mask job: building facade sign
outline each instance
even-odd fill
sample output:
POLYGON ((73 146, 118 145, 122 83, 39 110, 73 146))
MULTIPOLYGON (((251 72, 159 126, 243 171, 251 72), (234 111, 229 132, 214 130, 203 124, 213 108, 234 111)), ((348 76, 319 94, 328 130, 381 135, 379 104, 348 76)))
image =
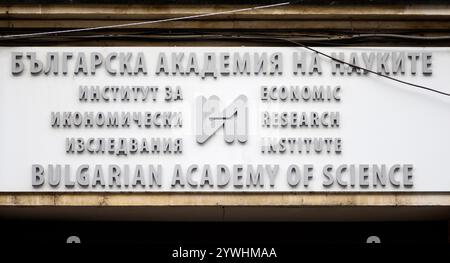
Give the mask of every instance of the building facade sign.
POLYGON ((450 98, 372 74, 362 69, 368 69, 407 82, 434 88, 446 93, 450 93, 450 48, 369 48, 317 48, 341 61, 331 60, 317 53, 295 47, 1 47, 0 52, 0 169, 0 192, 7 192, 219 192, 450 192, 450 158, 450 98), (340 60, 358 66, 351 68, 340 60))

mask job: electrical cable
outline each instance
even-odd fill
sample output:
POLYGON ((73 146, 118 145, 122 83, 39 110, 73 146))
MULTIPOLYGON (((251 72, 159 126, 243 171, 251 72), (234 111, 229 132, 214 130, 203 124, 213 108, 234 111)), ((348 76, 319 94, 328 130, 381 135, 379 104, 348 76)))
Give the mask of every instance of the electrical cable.
POLYGON ((310 47, 296 41, 294 41, 287 39, 280 39, 297 45, 314 52, 318 54, 340 63, 345 64, 354 68, 372 73, 373 74, 404 84, 412 86, 418 88, 433 92, 443 95, 448 96, 450 96, 450 93, 443 92, 438 90, 421 85, 401 80, 378 72, 355 65, 352 64, 331 56, 327 54, 310 47))
POLYGON ((73 29, 53 31, 41 32, 30 33, 10 35, 6 35, 0 36, 0 39, 11 39, 27 37, 31 37, 49 35, 70 33, 92 31, 94 30, 111 29, 151 24, 176 21, 206 17, 228 14, 232 14, 240 12, 251 11, 289 5, 292 3, 288 2, 283 2, 281 3, 258 6, 254 7, 238 9, 216 12, 180 17, 171 18, 151 21, 146 21, 129 23, 94 27, 73 29))
MULTIPOLYGON (((393 81, 418 88, 450 97, 450 93, 443 92, 432 88, 417 84, 405 81, 383 74, 379 72, 364 68, 347 62, 337 58, 331 56, 325 53, 313 48, 309 46, 293 40, 285 38, 267 37, 255 37, 258 39, 271 39, 276 40, 283 41, 300 46, 308 50, 316 53, 322 56, 337 62, 347 65, 351 67, 374 74, 378 76, 386 78, 393 81)), ((236 38, 247 38, 244 36, 233 36, 236 38)))
MULTIPOLYGON (((395 34, 354 34, 347 36, 315 37, 289 38, 285 38, 266 36, 239 36, 235 35, 233 36, 219 35, 219 37, 223 37, 254 40, 269 40, 267 39, 282 41, 297 45, 337 62, 350 66, 350 67, 365 71, 390 80, 447 96, 450 96, 450 93, 444 92, 424 86, 405 81, 368 69, 352 64, 331 56, 302 43, 298 41, 310 42, 325 41, 334 41, 351 40, 361 38, 381 37, 388 38, 396 38, 418 40, 449 40, 450 36, 411 36, 395 34)), ((63 34, 79 32, 83 32, 106 29, 111 29, 142 25, 184 20, 220 15, 238 13, 238 12, 251 11, 288 5, 292 2, 283 2, 281 3, 224 11, 208 13, 203 14, 172 18, 158 20, 129 23, 94 27, 73 29, 53 31, 20 34, 0 36, 0 40, 11 40, 36 37, 49 36, 59 34, 63 34)), ((76 38, 81 36, 72 36, 76 38)), ((109 37, 111 35, 103 35, 109 37)), ((198 35, 194 37, 198 39, 198 35)))

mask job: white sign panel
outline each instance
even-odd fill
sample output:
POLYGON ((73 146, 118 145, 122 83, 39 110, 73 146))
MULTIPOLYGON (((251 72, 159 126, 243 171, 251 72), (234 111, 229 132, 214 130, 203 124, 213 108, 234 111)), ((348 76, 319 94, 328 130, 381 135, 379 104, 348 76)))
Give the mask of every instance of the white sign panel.
MULTIPOLYGON (((82 191, 217 192, 450 192, 449 160, 450 156, 450 97, 384 78, 330 59, 299 47, 1 47, 0 52, 0 178, 0 192, 77 192, 82 191)), ((450 48, 346 48, 318 48, 318 50, 348 63, 405 81, 450 93, 450 48)))

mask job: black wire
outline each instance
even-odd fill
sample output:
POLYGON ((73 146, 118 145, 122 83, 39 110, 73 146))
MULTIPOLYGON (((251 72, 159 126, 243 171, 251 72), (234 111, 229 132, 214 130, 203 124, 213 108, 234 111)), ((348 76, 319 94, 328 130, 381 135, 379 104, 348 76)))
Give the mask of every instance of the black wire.
MULTIPOLYGON (((353 68, 368 72, 387 79, 407 85, 450 97, 450 93, 445 92, 421 85, 405 81, 365 68, 352 64, 331 56, 302 43, 288 38, 272 37, 265 35, 250 36, 244 35, 235 35, 203 33, 199 36, 193 36, 193 39, 212 39, 216 38, 221 39, 235 39, 257 41, 266 40, 287 42, 301 47, 337 62, 347 65, 353 68)), ((96 39, 94 38, 125 37, 129 37, 147 39, 156 39, 159 37, 151 36, 144 36, 131 33, 123 35, 111 34, 95 35, 81 36, 59 36, 59 38, 66 38, 70 43, 70 39, 77 38, 85 39, 91 38, 96 39)), ((177 38, 191 39, 189 37, 178 35, 174 36, 170 35, 166 37, 160 36, 160 39, 169 39, 173 40, 177 38)), ((312 38, 309 40, 305 38, 305 42, 325 44, 324 39, 320 41, 317 39, 312 38)), ((344 38, 327 39, 331 42, 330 40, 350 40, 351 38, 344 38)), ((376 34, 371 35, 367 34, 359 37, 374 37, 376 34)), ((435 39, 427 39, 430 40, 440 40, 437 38, 435 39)), ((387 38, 387 35, 383 36, 387 38)), ((357 39, 358 37, 353 38, 357 39)))
MULTIPOLYGON (((369 72, 378 76, 386 78, 390 80, 395 81, 400 83, 418 88, 450 97, 450 93, 448 93, 431 88, 422 85, 416 84, 398 79, 381 73, 352 64, 331 56, 327 54, 296 41, 290 39, 284 38, 259 37, 255 38, 262 39, 270 39, 288 42, 304 48, 311 51, 328 58, 334 61, 350 66, 350 67, 369 72)), ((237 38, 242 38, 239 36, 237 36, 237 38)), ((247 37, 242 37, 245 38, 247 37)))
POLYGON ((297 45, 323 56, 340 63, 345 64, 354 68, 361 70, 366 71, 379 76, 404 84, 412 86, 418 88, 433 92, 443 95, 448 96, 450 96, 450 93, 443 92, 435 89, 405 81, 392 77, 385 75, 381 73, 352 64, 331 56, 327 54, 310 47, 299 42, 287 39, 279 39, 297 45))
POLYGON ((231 37, 238 38, 269 39, 283 41, 300 46, 306 49, 328 58, 334 61, 350 66, 350 67, 369 72, 378 76, 382 77, 407 85, 433 92, 450 97, 450 93, 443 92, 438 90, 427 87, 422 85, 416 84, 385 75, 381 73, 352 64, 331 56, 308 46, 299 42, 290 39, 284 38, 259 37, 236 36, 228 36, 231 37))

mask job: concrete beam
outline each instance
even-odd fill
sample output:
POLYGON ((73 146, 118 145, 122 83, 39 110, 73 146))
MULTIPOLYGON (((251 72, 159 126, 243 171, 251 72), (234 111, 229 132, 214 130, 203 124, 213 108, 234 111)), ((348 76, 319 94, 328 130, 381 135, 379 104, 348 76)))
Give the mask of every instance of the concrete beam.
POLYGON ((302 194, 276 193, 0 193, 0 206, 281 206, 285 207, 306 206, 337 206, 341 207, 352 206, 450 206, 450 194, 446 193, 363 193, 331 193, 327 194, 321 193, 302 194))
MULTIPOLYGON (((437 21, 433 21, 381 20, 373 20, 357 21, 345 20, 337 22, 333 20, 303 21, 297 20, 283 20, 277 21, 265 20, 261 21, 253 20, 206 20, 200 21, 196 21, 170 22, 132 26, 126 28, 116 29, 119 31, 134 29, 203 29, 226 30, 314 30, 318 31, 328 29, 353 31, 351 30, 375 30, 379 32, 396 31, 405 29, 424 30, 446 30, 450 29, 450 20, 437 21)), ((54 30, 59 29, 80 28, 115 25, 137 22, 134 20, 52 20, 33 20, 4 19, 6 20, 0 20, 0 28, 9 29, 46 29, 50 28, 54 30)))
MULTIPOLYGON (((100 4, 56 5, 43 4, 37 5, 10 5, 0 4, 0 18, 41 19, 132 19, 157 19, 181 16, 187 16, 245 8, 255 6, 255 5, 138 5, 98 5, 100 4)), ((360 19, 405 19, 421 20, 428 19, 448 19, 450 16, 450 5, 377 5, 373 6, 361 5, 338 6, 328 5, 290 5, 278 7, 215 16, 211 19, 225 20, 232 19, 258 19, 262 20, 275 19, 287 20, 294 19, 298 20, 313 19, 339 19, 343 20, 360 19)))
MULTIPOLYGON (((274 30, 321 30, 325 29, 348 30, 377 30, 381 31, 415 29, 426 30, 443 30, 450 29, 450 5, 400 5, 378 6, 323 6, 293 5, 210 17, 199 19, 137 26, 131 28, 148 29, 211 29, 274 30)), ((100 26, 194 15, 244 8, 248 6, 211 5, 160 5, 156 6, 148 5, 4 5, 0 6, 0 28, 12 28, 16 29, 27 28, 50 28, 55 29, 100 26)))

